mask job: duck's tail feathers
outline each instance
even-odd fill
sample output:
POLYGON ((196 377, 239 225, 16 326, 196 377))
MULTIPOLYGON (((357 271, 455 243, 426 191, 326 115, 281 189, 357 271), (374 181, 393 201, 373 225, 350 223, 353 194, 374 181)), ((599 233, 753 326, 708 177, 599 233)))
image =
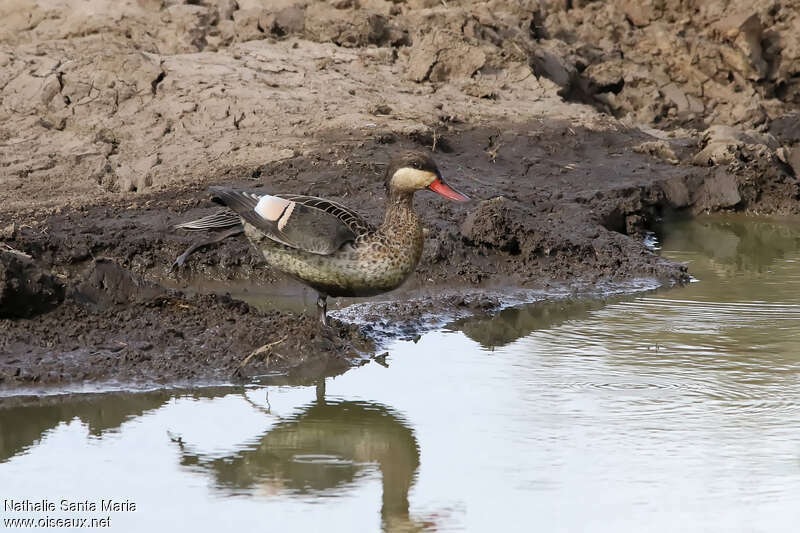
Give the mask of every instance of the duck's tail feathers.
POLYGON ((202 231, 217 230, 241 227, 241 219, 239 215, 230 209, 224 209, 199 219, 175 225, 174 229, 181 229, 191 231, 202 231))

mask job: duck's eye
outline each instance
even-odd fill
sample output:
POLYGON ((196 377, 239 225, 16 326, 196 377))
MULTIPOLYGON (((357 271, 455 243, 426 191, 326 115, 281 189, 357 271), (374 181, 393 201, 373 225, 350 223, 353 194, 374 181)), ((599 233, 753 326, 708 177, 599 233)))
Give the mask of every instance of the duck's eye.
POLYGON ((421 167, 419 162, 413 162, 412 165, 412 167, 416 169, 420 169, 420 167, 421 167))

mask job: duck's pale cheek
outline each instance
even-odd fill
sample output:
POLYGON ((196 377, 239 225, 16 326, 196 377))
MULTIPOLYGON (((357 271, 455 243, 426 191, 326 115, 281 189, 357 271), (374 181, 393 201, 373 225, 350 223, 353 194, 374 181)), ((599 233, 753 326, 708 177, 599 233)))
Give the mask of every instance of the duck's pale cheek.
POLYGON ((401 190, 417 190, 425 188, 436 179, 436 175, 431 172, 407 167, 403 167, 395 172, 392 178, 392 184, 397 188, 401 190))

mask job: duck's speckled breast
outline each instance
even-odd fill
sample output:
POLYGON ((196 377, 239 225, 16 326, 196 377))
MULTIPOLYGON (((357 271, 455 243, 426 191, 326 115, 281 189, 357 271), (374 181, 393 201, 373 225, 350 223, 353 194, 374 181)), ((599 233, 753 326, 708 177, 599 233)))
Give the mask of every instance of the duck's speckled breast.
POLYGON ((372 296, 396 289, 414 270, 423 252, 423 231, 418 219, 407 220, 402 229, 383 227, 377 231, 360 236, 354 243, 347 243, 332 255, 318 255, 282 245, 266 237, 255 227, 245 223, 245 233, 250 241, 263 255, 266 261, 273 267, 329 296, 372 296))

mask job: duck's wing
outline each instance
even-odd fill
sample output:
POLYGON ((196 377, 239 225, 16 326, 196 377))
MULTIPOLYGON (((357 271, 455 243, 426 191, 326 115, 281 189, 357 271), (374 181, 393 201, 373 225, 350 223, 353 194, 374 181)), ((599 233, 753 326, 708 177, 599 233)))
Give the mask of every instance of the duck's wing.
POLYGON ((267 237, 289 247, 321 255, 331 255, 347 242, 354 241, 357 236, 372 229, 367 222, 355 213, 340 204, 316 197, 296 195, 262 195, 226 187, 212 187, 210 189, 215 199, 225 205, 241 217, 243 221, 255 227, 267 237))
POLYGON ((336 202, 327 199, 311 196, 291 194, 279 194, 278 197, 297 203, 307 207, 317 209, 325 212, 335 217, 344 224, 357 236, 370 232, 374 230, 373 226, 369 223, 359 214, 345 206, 336 202))
POLYGON ((241 225, 241 218, 237 213, 229 209, 225 208, 205 217, 199 219, 178 224, 174 226, 177 229, 182 229, 190 231, 198 231, 217 230, 230 228, 234 228, 241 225))

